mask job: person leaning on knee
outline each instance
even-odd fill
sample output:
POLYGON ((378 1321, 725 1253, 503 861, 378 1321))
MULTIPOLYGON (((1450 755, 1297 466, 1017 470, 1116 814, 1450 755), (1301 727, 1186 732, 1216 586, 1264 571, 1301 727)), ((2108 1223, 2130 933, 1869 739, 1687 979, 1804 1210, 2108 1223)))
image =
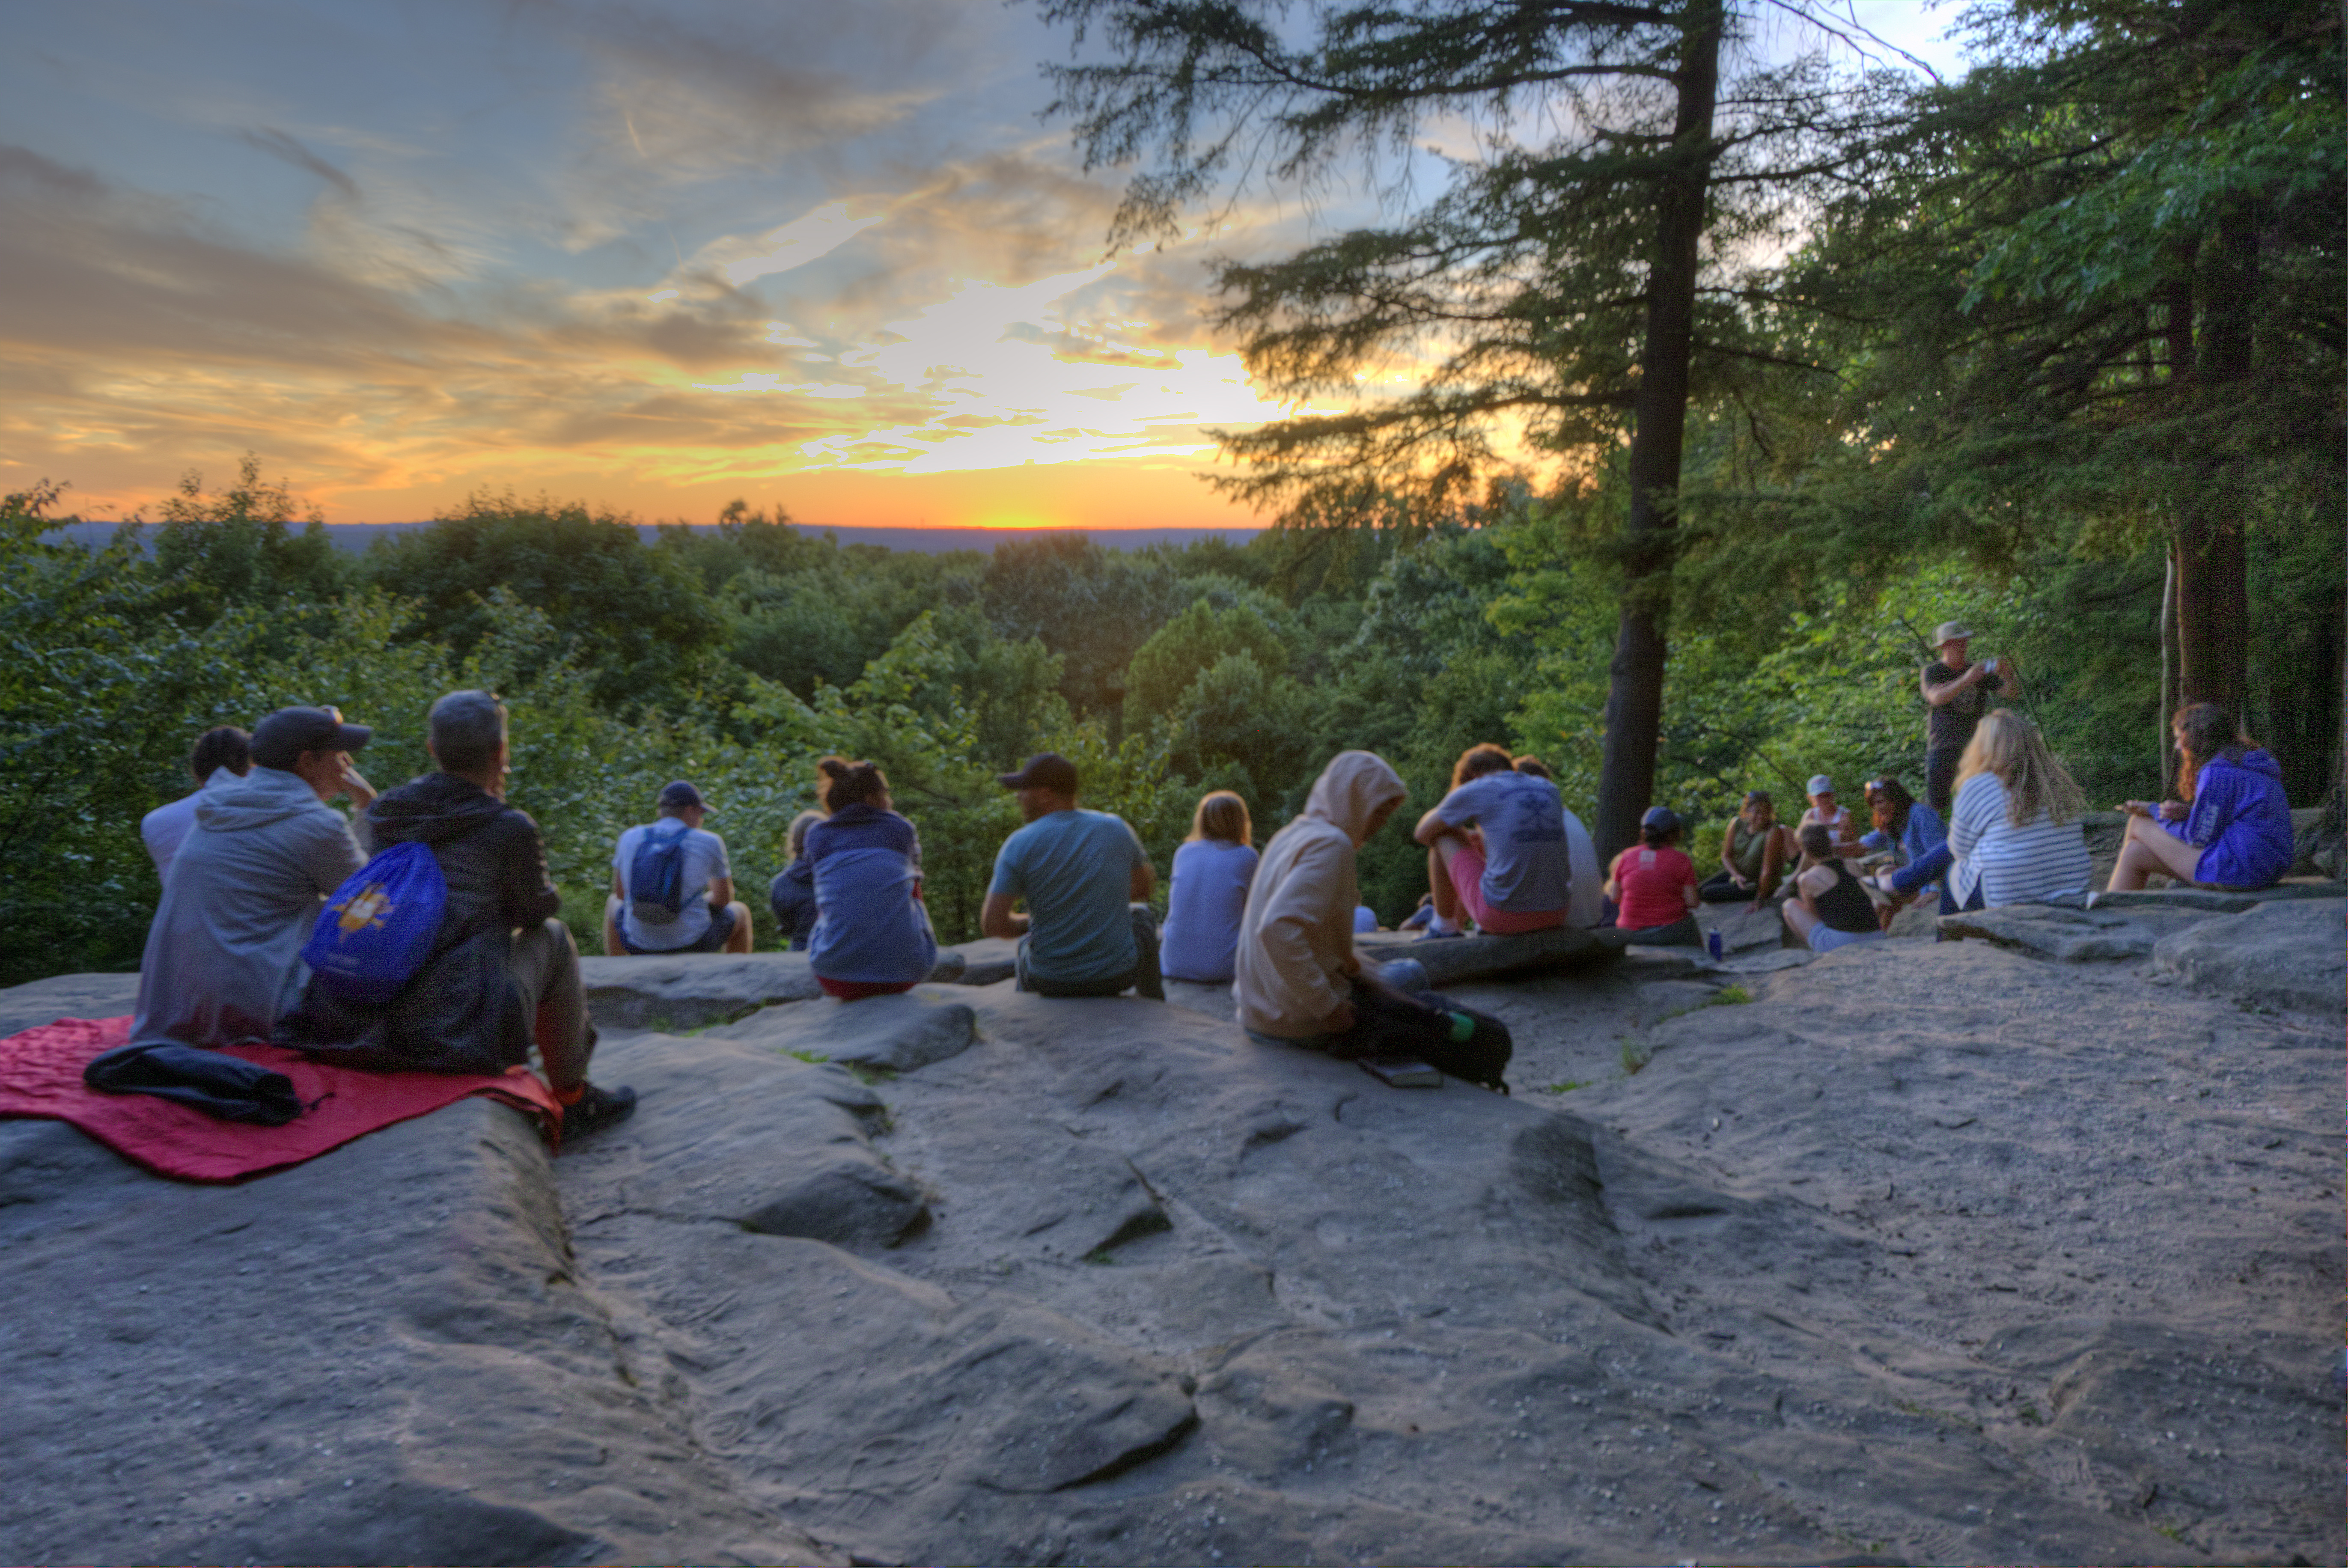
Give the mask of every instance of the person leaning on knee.
POLYGON ((1570 893, 1570 861, 1560 795, 1552 779, 1516 767, 1509 752, 1494 744, 1471 747, 1455 764, 1451 789, 1417 823, 1413 839, 1427 849, 1427 876, 1435 911, 1427 937, 1459 935, 1464 916, 1487 934, 1513 934, 1561 927, 1568 920, 1570 893))
POLYGON ((894 811, 886 777, 875 763, 829 757, 820 759, 820 794, 826 816, 808 829, 805 850, 819 912, 808 947, 811 970, 826 994, 847 1002, 904 992, 929 976, 936 965, 937 944, 923 903, 919 836, 910 820, 894 811))
POLYGON ((461 690, 442 696, 429 712, 427 748, 438 768, 375 799, 366 817, 378 844, 423 843, 429 848, 446 887, 447 903, 432 955, 390 1002, 378 1007, 352 1004, 313 981, 296 1010, 280 1023, 273 1040, 326 1060, 370 1070, 496 1074, 527 1063, 534 1041, 561 1115, 564 1139, 577 1139, 628 1119, 636 1105, 633 1088, 593 1086, 586 1077, 597 1037, 587 1018, 576 944, 559 916, 561 899, 548 874, 543 841, 533 820, 504 800, 510 757, 506 708, 490 691, 461 690))
POLYGON ((1803 854, 1791 881, 1795 895, 1783 907, 1783 920, 1793 935, 1811 951, 1824 953, 1851 944, 1885 938, 1876 903, 1863 882, 1851 872, 1827 827, 1813 823, 1801 828, 1797 836, 1803 854))

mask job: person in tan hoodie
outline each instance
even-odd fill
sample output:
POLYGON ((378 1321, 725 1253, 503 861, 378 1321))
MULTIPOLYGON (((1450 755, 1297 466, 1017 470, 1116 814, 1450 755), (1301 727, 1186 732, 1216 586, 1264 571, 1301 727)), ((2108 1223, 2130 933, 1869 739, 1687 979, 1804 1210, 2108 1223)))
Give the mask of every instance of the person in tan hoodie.
POLYGON ((1382 758, 1354 749, 1334 757, 1313 786, 1304 811, 1277 833, 1264 850, 1241 922, 1233 989, 1241 1025, 1260 1043, 1301 1046, 1344 1058, 1408 1054, 1455 1076, 1506 1092, 1501 1072, 1512 1050, 1505 1026, 1434 995, 1409 996, 1364 968, 1354 953, 1354 912, 1359 902, 1354 851, 1384 825, 1408 795, 1400 777, 1382 758))

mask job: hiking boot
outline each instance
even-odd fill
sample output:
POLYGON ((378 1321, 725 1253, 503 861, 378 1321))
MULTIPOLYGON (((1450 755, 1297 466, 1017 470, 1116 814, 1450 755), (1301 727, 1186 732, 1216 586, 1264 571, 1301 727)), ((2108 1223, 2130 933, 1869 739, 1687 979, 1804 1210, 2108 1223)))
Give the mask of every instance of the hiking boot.
POLYGON ((582 1098, 563 1110, 561 1135, 565 1141, 584 1137, 628 1119, 636 1108, 637 1093, 628 1086, 608 1090, 591 1083, 585 1085, 582 1098))

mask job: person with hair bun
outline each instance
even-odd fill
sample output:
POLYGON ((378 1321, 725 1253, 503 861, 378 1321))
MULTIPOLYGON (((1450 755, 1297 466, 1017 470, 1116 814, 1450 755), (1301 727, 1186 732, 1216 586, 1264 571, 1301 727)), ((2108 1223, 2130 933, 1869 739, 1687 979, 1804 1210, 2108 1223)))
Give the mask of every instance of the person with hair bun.
POLYGON ((887 779, 875 763, 827 757, 819 761, 819 798, 828 816, 806 828, 804 857, 812 869, 818 914, 808 948, 816 979, 827 994, 845 1001, 903 992, 928 977, 936 965, 937 944, 923 904, 918 832, 908 820, 893 811, 887 779))
POLYGON ((141 836, 156 866, 159 882, 166 882, 176 852, 193 828, 197 808, 215 783, 224 787, 248 776, 252 767, 249 733, 237 727, 222 726, 207 730, 193 743, 188 761, 188 771, 198 788, 181 797, 146 814, 141 822, 141 836))
POLYGON ((2195 703, 2178 710, 2171 730, 2183 763, 2178 780, 2180 802, 2126 802, 2127 835, 2106 891, 2139 891, 2155 873, 2205 886, 2251 891, 2271 885, 2288 872, 2295 853, 2291 821, 2277 761, 2240 732, 2230 717, 2214 703, 2195 703))
POLYGON ((1232 981, 1240 924, 1260 856, 1251 846, 1251 821, 1245 801, 1233 791, 1217 789, 1198 801, 1190 834, 1174 853, 1167 916, 1160 935, 1160 969, 1164 977, 1220 985, 1232 981))

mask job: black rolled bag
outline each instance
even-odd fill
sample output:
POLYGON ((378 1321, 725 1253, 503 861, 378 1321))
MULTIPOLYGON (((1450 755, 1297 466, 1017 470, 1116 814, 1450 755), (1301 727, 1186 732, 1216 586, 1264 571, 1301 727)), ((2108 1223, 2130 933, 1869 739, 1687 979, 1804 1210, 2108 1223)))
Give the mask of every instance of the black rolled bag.
POLYGON ((84 1082, 90 1089, 109 1094, 140 1093, 184 1105, 219 1119, 266 1126, 283 1126, 298 1118, 304 1109, 287 1076, 242 1058, 210 1049, 176 1043, 133 1043, 114 1047, 95 1057, 84 1068, 84 1082))

